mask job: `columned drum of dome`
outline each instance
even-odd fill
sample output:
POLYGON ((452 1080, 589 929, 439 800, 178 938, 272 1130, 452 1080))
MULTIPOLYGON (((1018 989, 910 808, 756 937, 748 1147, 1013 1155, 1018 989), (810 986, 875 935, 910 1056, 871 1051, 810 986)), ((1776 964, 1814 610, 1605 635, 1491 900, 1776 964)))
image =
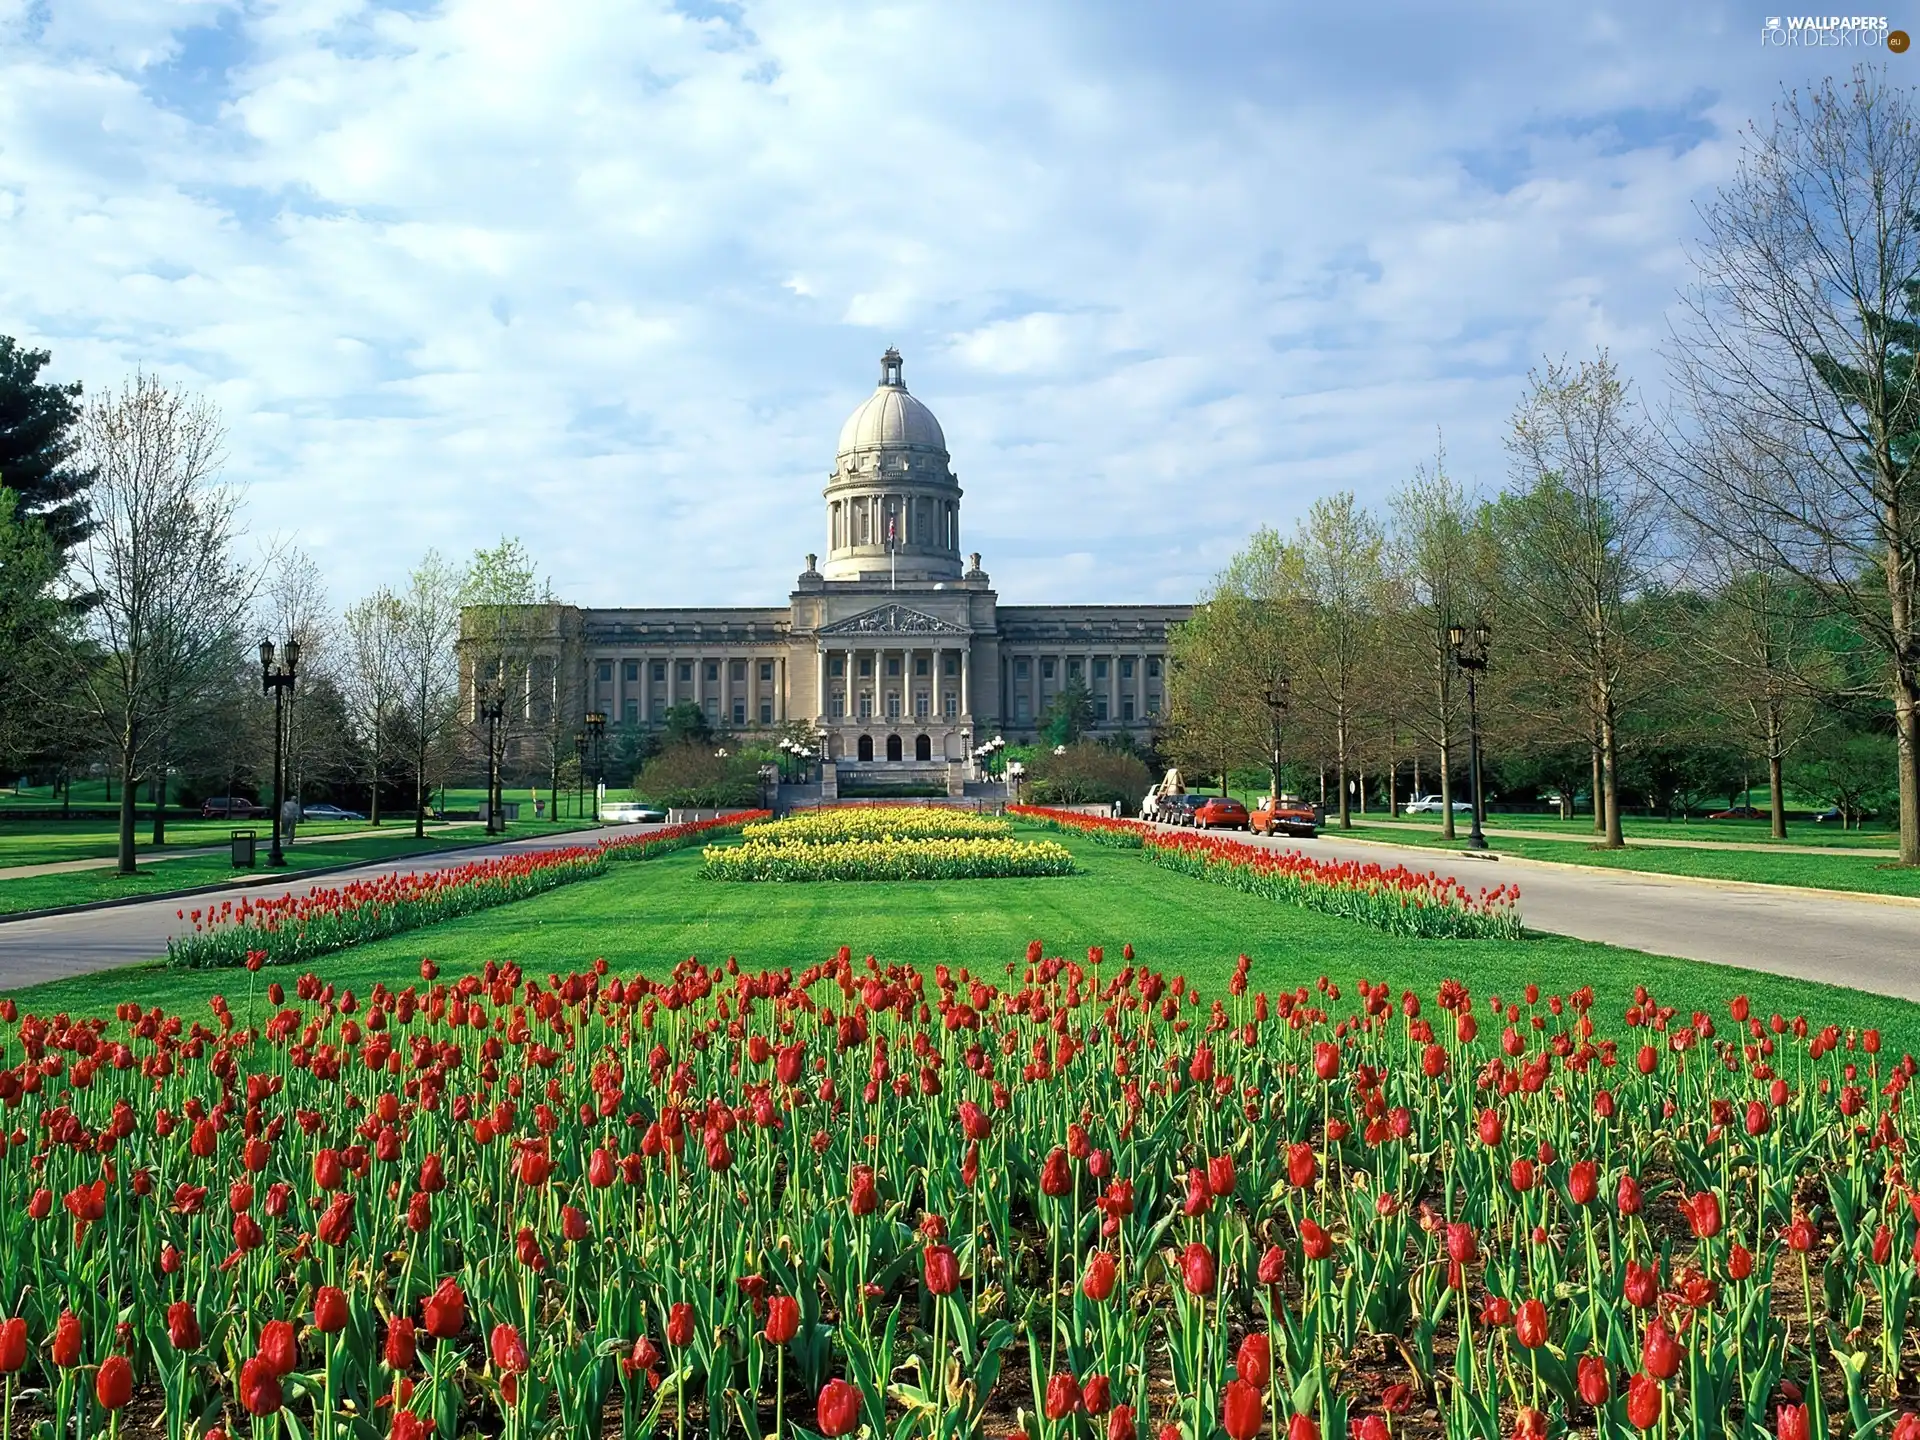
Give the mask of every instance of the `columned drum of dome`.
POLYGON ((841 429, 834 464, 826 489, 828 540, 824 579, 848 581, 884 577, 891 581, 958 580, 962 574, 959 522, 960 486, 950 467, 950 457, 941 427, 930 410, 906 390, 900 353, 890 348, 882 358, 880 382, 873 393, 849 416, 841 429))

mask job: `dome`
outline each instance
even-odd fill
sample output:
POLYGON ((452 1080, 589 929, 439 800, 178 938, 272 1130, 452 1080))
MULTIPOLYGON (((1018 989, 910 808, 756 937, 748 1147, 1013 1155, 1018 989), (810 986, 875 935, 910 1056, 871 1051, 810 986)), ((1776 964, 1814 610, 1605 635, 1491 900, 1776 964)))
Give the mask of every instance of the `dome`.
POLYGON ((927 407, 908 393, 901 378, 902 361, 898 352, 890 349, 882 359, 882 376, 879 386, 846 420, 839 435, 837 455, 879 448, 918 448, 946 453, 944 436, 938 421, 927 407))

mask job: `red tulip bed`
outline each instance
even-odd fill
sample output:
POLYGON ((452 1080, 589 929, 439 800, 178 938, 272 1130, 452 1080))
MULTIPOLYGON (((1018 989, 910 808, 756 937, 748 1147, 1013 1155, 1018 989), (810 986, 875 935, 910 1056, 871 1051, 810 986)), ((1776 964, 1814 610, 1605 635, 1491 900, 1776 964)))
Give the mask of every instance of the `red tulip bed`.
POLYGON ((608 860, 640 860, 702 843, 766 816, 766 811, 748 811, 584 846, 570 846, 485 858, 438 870, 386 874, 337 886, 262 898, 245 897, 213 907, 176 912, 193 923, 193 933, 168 940, 167 964, 192 968, 299 964, 346 948, 526 898, 557 887, 605 874, 608 860))
POLYGON ((0 1359, 7 1434, 103 1435, 122 1426, 178 1437, 739 1436, 1006 1437, 1046 1440, 1582 1435, 1919 1437, 1910 1331, 1920 1196, 1905 1174, 1913 1061, 1881 1054, 1877 1034, 1747 1011, 1678 1015, 1642 992, 1624 1014, 1599 1014, 1591 994, 1476 996, 1452 981, 1423 997, 1364 981, 1256 995, 1244 959, 1225 995, 1207 996, 1126 956, 1046 959, 1038 941, 1001 981, 833 958, 796 974, 682 963, 665 981, 592 971, 538 979, 503 966, 353 995, 305 974, 255 1032, 220 1002, 191 1019, 123 1004, 114 1023, 36 1017, 0 1003, 0 1359))
POLYGON ((1010 812, 1062 829, 1085 834, 1095 841, 1124 848, 1140 847, 1144 859, 1181 873, 1283 902, 1365 923, 1394 934, 1423 938, 1519 939, 1523 932, 1517 884, 1471 890, 1442 874, 1365 862, 1315 859, 1300 852, 1259 846, 1215 835, 1155 830, 1138 822, 1023 805, 1010 812))

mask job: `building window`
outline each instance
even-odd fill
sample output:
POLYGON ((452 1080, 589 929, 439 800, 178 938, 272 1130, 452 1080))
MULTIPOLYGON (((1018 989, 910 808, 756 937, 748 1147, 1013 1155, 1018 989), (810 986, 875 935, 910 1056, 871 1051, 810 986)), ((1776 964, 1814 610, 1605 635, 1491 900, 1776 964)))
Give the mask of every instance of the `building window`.
POLYGON ((844 677, 844 657, 840 656, 830 657, 829 666, 829 674, 836 678, 844 677))
POLYGON ((683 682, 691 682, 693 675, 693 668, 691 662, 680 662, 678 668, 678 681, 683 682))
POLYGON ((639 702, 634 699, 629 699, 624 702, 623 711, 623 721, 628 724, 634 724, 638 722, 639 716, 639 702))
POLYGON ((733 724, 738 725, 744 725, 746 718, 746 701, 737 699, 733 704, 733 724))
POLYGON ((1147 715, 1156 717, 1160 711, 1160 696, 1156 693, 1150 693, 1147 700, 1147 715))
POLYGON ((1014 667, 1015 679, 1024 680, 1029 677, 1029 661, 1024 657, 1015 659, 1014 667))
POLYGON ((713 696, 706 696, 705 701, 705 712, 710 721, 718 721, 718 698, 713 696))
POLYGON ((925 657, 916 657, 914 673, 916 677, 924 677, 930 674, 930 661, 925 657))
POLYGON ((1125 697, 1122 702, 1123 721, 1130 723, 1135 720, 1135 701, 1130 697, 1125 697))
POLYGON ((1077 659, 1072 659, 1068 661, 1067 675, 1071 679, 1075 679, 1079 678, 1082 672, 1081 662, 1077 659))
POLYGON ((664 722, 665 714, 665 700, 660 698, 656 698, 651 701, 650 714, 652 722, 657 724, 664 722))
POLYGON ((623 678, 625 682, 631 683, 639 681, 639 662, 633 660, 623 661, 623 678))
POLYGON ((1147 672, 1149 678, 1158 678, 1161 672, 1160 661, 1157 657, 1150 657, 1147 662, 1147 672))
POLYGON ((887 676, 892 677, 898 677, 901 673, 901 661, 899 657, 887 657, 887 676))
POLYGON ((666 662, 657 661, 652 663, 651 672, 651 677, 654 682, 664 682, 666 678, 666 662))
POLYGON ((859 661, 858 673, 861 678, 872 677, 872 658, 863 656, 859 661))
POLYGON ((871 692, 862 692, 859 697, 859 712, 860 718, 871 718, 873 713, 873 698, 871 692))
POLYGON ((771 725, 773 718, 773 706, 771 701, 763 700, 760 705, 760 724, 765 725, 771 725))
POLYGON ((1102 696, 1095 699, 1095 719, 1097 724, 1105 724, 1108 720, 1108 701, 1106 697, 1102 696))
POLYGON ((887 715, 889 719, 899 719, 901 711, 901 702, 898 692, 888 692, 887 697, 887 715))
POLYGON ((730 663, 730 679, 734 682, 743 682, 746 678, 746 662, 737 660, 730 663))
POLYGON ((917 718, 924 720, 931 714, 930 696, 925 692, 918 692, 915 698, 915 714, 917 718))
POLYGON ((959 667, 959 660, 957 656, 949 656, 945 658, 944 673, 948 676, 957 676, 959 667))
POLYGON ((943 696, 944 710, 945 716, 950 719, 958 717, 958 697, 950 692, 943 696))
POLYGON ((611 683, 613 670, 612 661, 598 661, 596 668, 596 678, 600 683, 611 683))
POLYGON ((1108 678, 1108 661, 1104 659, 1095 659, 1093 663, 1093 674, 1095 679, 1103 680, 1108 678))
POLYGON ((1050 659, 1042 660, 1041 667, 1041 672, 1042 678, 1050 680, 1054 678, 1055 668, 1055 662, 1050 659))
POLYGON ((717 682, 719 678, 719 662, 707 662, 705 668, 705 679, 709 682, 717 682))
POLYGON ((1024 722, 1030 720, 1030 703, 1028 695, 1022 694, 1015 697, 1015 717, 1017 721, 1024 722))
POLYGON ((830 704, 830 716, 837 720, 845 717, 845 697, 843 693, 837 691, 832 694, 830 704))
POLYGON ((768 661, 761 661, 759 669, 759 678, 761 682, 771 682, 773 678, 773 663, 768 661))

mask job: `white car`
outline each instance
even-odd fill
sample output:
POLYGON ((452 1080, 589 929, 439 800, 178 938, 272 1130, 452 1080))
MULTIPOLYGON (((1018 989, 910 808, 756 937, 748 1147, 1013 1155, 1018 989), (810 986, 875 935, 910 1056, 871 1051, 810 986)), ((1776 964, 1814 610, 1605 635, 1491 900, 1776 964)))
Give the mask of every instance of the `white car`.
POLYGON ((662 823, 666 818, 665 812, 657 808, 636 803, 622 802, 602 803, 600 810, 600 816, 602 824, 662 823))
MULTIPOLYGON (((1443 810, 1442 797, 1436 794, 1412 798, 1402 808, 1404 814, 1440 814, 1443 810)), ((1473 807, 1470 802, 1458 800, 1452 802, 1451 809, 1457 813, 1471 813, 1473 807)))

